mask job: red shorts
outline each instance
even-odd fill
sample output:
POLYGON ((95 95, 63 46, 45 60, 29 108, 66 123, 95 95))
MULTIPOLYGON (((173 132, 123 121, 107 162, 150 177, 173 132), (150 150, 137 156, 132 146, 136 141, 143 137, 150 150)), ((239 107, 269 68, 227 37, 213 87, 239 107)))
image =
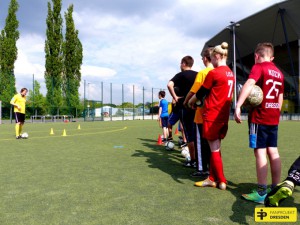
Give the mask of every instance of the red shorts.
POLYGON ((228 127, 228 123, 221 123, 209 121, 204 121, 203 124, 203 137, 206 139, 211 141, 219 139, 224 139, 227 133, 228 127))

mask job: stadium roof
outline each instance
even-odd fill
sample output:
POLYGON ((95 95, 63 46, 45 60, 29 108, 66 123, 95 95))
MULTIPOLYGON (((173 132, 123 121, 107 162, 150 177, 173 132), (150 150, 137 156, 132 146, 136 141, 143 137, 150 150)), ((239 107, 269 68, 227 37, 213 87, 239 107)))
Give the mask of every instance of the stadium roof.
MULTIPOLYGON (((273 5, 240 21, 233 21, 241 26, 235 27, 235 34, 237 58, 246 56, 254 52, 257 43, 264 42, 271 42, 275 46, 287 43, 286 42, 285 34, 288 42, 294 41, 300 39, 300 0, 287 0, 273 5), (283 32, 285 28, 287 32, 283 32)), ((229 43, 229 52, 232 52, 232 42, 233 37, 232 32, 232 24, 229 24, 229 26, 225 28, 219 33, 205 43, 202 51, 208 47, 218 45, 225 41, 229 43)), ((228 63, 232 63, 232 54, 230 54, 228 58, 228 63)))

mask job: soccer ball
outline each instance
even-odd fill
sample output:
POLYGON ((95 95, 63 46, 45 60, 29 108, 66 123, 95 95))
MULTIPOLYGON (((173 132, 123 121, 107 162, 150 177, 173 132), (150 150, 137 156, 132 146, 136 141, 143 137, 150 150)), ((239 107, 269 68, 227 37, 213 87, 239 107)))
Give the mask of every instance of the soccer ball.
POLYGON ((187 146, 183 147, 182 146, 181 155, 185 158, 191 157, 190 156, 189 150, 187 146))
POLYGON ((263 92, 261 88, 259 86, 255 85, 254 86, 251 91, 249 95, 246 100, 246 104, 250 104, 252 107, 256 107, 256 106, 260 105, 263 100, 263 92))
POLYGON ((175 145, 174 144, 173 142, 169 141, 165 143, 165 146, 166 150, 173 150, 175 145))
POLYGON ((25 139, 27 139, 29 135, 27 134, 29 133, 23 132, 25 133, 21 134, 21 137, 25 139))

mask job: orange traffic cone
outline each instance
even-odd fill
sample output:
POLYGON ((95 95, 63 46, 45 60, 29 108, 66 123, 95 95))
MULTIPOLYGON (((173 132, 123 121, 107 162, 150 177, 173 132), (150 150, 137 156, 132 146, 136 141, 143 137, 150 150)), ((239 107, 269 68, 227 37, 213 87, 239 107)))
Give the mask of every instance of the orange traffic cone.
POLYGON ((175 134, 175 135, 179 135, 178 127, 177 129, 176 127, 175 134))
POLYGON ((157 142, 157 145, 162 145, 163 144, 162 141, 161 135, 159 134, 157 142))

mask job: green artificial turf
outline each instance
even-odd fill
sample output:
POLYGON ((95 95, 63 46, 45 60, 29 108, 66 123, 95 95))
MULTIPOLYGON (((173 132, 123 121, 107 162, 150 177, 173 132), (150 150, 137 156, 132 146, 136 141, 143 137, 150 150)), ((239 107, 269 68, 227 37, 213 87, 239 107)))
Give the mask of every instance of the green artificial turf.
MULTIPOLYGON (((248 147, 247 126, 246 122, 240 125, 230 121, 228 135, 222 143, 222 153, 225 175, 228 180, 228 187, 226 191, 222 191, 216 188, 198 188, 193 185, 199 178, 193 178, 189 175, 194 170, 182 166, 183 159, 177 146, 175 151, 166 151, 163 146, 157 145, 157 139, 161 131, 156 121, 137 121, 54 123, 47 123, 25 124, 24 131, 28 132, 30 138, 26 140, 16 140, 14 134, 14 124, 0 124, 0 224, 11 225, 74 224, 136 224, 140 225, 173 224, 254 224, 254 208, 260 205, 243 200, 240 196, 255 187, 256 182, 255 161, 253 150, 248 147), (66 136, 62 136, 65 130, 66 136)), ((284 179, 291 164, 299 155, 299 122, 284 121, 280 123, 279 136, 279 147, 282 163, 282 179, 284 179)), ((299 186, 292 197, 283 202, 281 206, 290 207, 297 207, 299 222, 300 198, 299 186)), ((176 143, 178 137, 174 135, 176 143)))

